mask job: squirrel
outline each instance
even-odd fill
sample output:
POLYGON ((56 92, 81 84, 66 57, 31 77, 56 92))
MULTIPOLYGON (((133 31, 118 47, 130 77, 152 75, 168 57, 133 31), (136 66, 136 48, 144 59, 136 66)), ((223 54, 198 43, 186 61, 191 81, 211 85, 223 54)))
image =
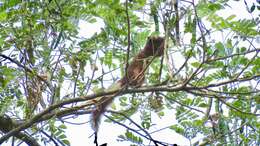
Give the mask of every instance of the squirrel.
MULTIPOLYGON (((164 53, 164 49, 165 41, 164 37, 154 36, 149 36, 147 40, 145 47, 138 53, 130 63, 127 69, 127 73, 125 76, 115 83, 118 88, 122 88, 127 85, 127 86, 134 87, 139 87, 143 84, 145 77, 145 71, 152 60, 148 58, 153 57, 159 57, 163 55, 164 53)), ((114 94, 103 98, 101 99, 105 99, 99 103, 96 108, 92 113, 92 129, 97 133, 101 116, 105 111, 106 109, 112 102, 116 94, 114 94)))

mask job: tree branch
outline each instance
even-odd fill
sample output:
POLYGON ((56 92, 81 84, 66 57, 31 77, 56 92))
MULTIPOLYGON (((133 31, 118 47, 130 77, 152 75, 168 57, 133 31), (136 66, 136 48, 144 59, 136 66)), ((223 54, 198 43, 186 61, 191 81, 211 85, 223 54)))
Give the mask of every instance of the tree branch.
MULTIPOLYGON (((18 126, 19 124, 18 122, 13 120, 9 117, 4 115, 0 115, 0 131, 4 132, 2 133, 7 133, 13 129, 14 128, 18 126)), ((30 146, 40 146, 40 144, 32 137, 22 132, 18 132, 14 134, 14 136, 23 141, 30 146)))
POLYGON ((128 84, 128 73, 127 69, 128 71, 129 61, 130 53, 131 43, 130 24, 130 20, 128 10, 128 0, 126 0, 125 5, 126 11, 125 9, 127 20, 127 43, 128 41, 127 45, 128 43, 127 48, 127 52, 126 61, 125 74, 127 82, 128 84))
POLYGON ((159 146, 157 145, 160 144, 164 146, 165 146, 169 145, 163 142, 158 141, 153 139, 150 134, 136 123, 131 119, 122 113, 117 112, 113 111, 108 111, 108 112, 121 115, 122 116, 127 119, 136 126, 142 131, 146 134, 147 135, 145 135, 141 133, 137 130, 134 129, 119 122, 106 115, 103 115, 107 118, 115 123, 117 123, 119 125, 124 127, 129 130, 134 132, 135 133, 136 133, 141 136, 147 139, 152 141, 155 145, 155 146, 159 146))
POLYGON ((97 93, 91 94, 89 95, 76 98, 65 100, 49 106, 49 107, 44 110, 38 114, 34 116, 29 120, 23 124, 13 129, 0 138, 0 144, 1 144, 10 137, 16 134, 20 131, 21 131, 30 127, 36 123, 45 115, 52 112, 53 110, 61 107, 64 105, 65 105, 73 103, 86 101, 94 99, 100 97, 117 93, 120 91, 120 94, 118 95, 122 95, 132 93, 152 92, 157 91, 173 91, 171 92, 178 91, 179 91, 183 88, 179 87, 173 88, 169 88, 166 86, 161 86, 157 87, 144 87, 137 89, 129 89, 121 91, 121 89, 113 91, 97 93))
POLYGON ((165 86, 167 85, 157 86, 150 86, 142 87, 134 89, 123 89, 125 90, 120 89, 112 91, 106 92, 94 93, 89 95, 61 101, 50 106, 38 114, 33 117, 29 120, 23 124, 15 128, 8 132, 2 137, 0 139, 0 144, 1 144, 10 137, 18 133, 23 130, 28 128, 39 121, 43 116, 48 114, 52 112, 54 110, 68 104, 86 101, 92 100, 96 98, 117 93, 120 91, 120 95, 128 94, 133 93, 156 92, 155 91, 167 92, 188 91, 189 91, 201 89, 205 89, 206 88, 219 86, 235 82, 247 81, 255 78, 260 77, 260 75, 255 75, 255 76, 244 78, 235 79, 226 81, 216 84, 209 84, 208 86, 200 87, 187 87, 182 85, 173 87, 165 86))

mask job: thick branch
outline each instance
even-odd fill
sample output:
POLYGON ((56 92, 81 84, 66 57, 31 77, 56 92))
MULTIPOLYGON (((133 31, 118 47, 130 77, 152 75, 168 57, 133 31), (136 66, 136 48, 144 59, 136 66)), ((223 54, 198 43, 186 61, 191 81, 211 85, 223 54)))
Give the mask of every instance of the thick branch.
MULTIPOLYGON (((0 144, 1 144, 10 137, 16 134, 20 131, 24 130, 30 127, 36 123, 45 115, 50 113, 55 109, 62 107, 64 105, 91 100, 96 98, 108 95, 111 95, 119 92, 122 89, 120 89, 108 92, 106 92, 96 93, 85 96, 72 99, 65 100, 57 103, 50 106, 40 113, 36 115, 26 122, 18 127, 13 129, 0 138, 0 144)), ((159 86, 157 87, 144 87, 137 89, 129 89, 121 91, 119 95, 122 95, 132 93, 153 92, 156 91, 164 91, 173 92, 182 90, 182 88, 181 87, 169 88, 166 86, 159 86)))
MULTIPOLYGON (((1 115, 0 118, 0 131, 4 132, 2 133, 7 133, 19 125, 17 121, 12 120, 10 117, 1 115)), ((17 132, 14 136, 23 141, 30 146, 40 146, 36 140, 32 137, 31 137, 28 135, 22 132, 17 132)))
POLYGON ((182 85, 174 87, 164 86, 166 85, 160 86, 151 86, 141 87, 137 89, 128 89, 120 91, 122 90, 120 89, 116 90, 107 92, 96 93, 85 96, 80 97, 66 100, 59 102, 50 106, 40 113, 36 115, 32 118, 23 124, 14 129, 13 129, 0 138, 0 144, 1 144, 10 137, 31 126, 39 121, 43 116, 48 114, 52 112, 54 110, 68 104, 86 101, 94 99, 100 97, 114 94, 120 92, 119 96, 120 95, 135 93, 152 92, 159 91, 164 92, 169 92, 186 91, 206 88, 219 86, 235 82, 238 82, 250 80, 255 78, 260 77, 260 75, 250 77, 246 78, 235 79, 227 81, 222 82, 217 84, 211 84, 207 86, 203 87, 187 87, 182 85))

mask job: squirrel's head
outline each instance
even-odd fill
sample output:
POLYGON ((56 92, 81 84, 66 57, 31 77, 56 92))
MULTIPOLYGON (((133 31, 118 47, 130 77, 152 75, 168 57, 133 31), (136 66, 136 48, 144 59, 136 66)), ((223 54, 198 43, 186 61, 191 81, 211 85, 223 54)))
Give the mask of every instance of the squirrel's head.
POLYGON ((146 57, 153 56, 162 56, 164 53, 164 46, 165 38, 163 37, 155 36, 151 36, 149 37, 148 38, 146 44, 146 45, 143 51, 146 57))

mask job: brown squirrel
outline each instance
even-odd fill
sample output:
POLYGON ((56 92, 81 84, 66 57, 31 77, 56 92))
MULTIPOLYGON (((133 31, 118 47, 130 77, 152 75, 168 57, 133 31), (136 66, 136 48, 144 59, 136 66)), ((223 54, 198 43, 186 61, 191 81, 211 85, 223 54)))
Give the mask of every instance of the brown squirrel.
MULTIPOLYGON (((129 65, 127 69, 127 76, 125 76, 116 83, 119 88, 122 88, 127 85, 131 87, 139 87, 143 84, 145 76, 145 71, 152 60, 150 58, 163 56, 164 52, 164 48, 165 40, 163 37, 154 36, 150 36, 152 37, 148 37, 148 39, 144 48, 137 54, 129 65)), ((105 100, 100 100, 96 108, 92 113, 92 127, 95 132, 97 132, 101 115, 104 113, 107 107, 113 100, 116 95, 117 94, 113 94, 113 95, 101 98, 105 100)))

